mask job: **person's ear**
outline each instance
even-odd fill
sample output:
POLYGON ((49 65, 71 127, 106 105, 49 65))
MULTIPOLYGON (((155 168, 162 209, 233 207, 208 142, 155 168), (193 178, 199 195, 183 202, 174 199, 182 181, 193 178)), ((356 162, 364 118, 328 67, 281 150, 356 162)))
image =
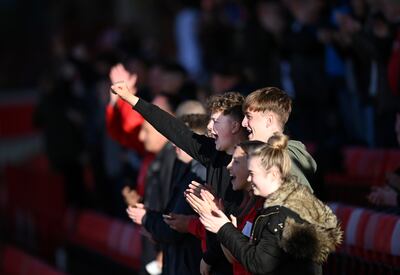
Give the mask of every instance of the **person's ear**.
POLYGON ((278 179, 277 180, 281 178, 281 174, 278 168, 277 167, 273 167, 272 169, 271 167, 271 172, 274 179, 278 179))
POLYGON ((265 121, 266 125, 267 128, 271 126, 273 123, 273 118, 274 120, 272 113, 270 112, 268 112, 265 117, 265 121))

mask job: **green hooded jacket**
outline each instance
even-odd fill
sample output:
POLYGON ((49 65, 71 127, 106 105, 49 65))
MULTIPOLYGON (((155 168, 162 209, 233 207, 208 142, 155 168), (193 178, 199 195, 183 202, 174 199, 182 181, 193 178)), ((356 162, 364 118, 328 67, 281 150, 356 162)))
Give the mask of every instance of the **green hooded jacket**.
POLYGON ((294 140, 289 140, 288 145, 288 149, 289 155, 292 161, 291 170, 291 174, 296 177, 298 182, 305 185, 309 187, 312 192, 313 190, 307 178, 310 179, 316 171, 317 165, 315 161, 311 155, 307 151, 305 146, 302 142, 294 140))

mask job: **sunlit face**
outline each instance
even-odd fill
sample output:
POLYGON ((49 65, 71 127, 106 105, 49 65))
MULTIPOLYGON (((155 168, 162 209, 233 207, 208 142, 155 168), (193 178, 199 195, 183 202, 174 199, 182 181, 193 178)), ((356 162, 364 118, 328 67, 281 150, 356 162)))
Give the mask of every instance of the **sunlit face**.
POLYGON ((144 121, 141 127, 141 129, 139 133, 139 139, 142 143, 143 141, 144 146, 147 151, 152 153, 156 153, 160 152, 168 140, 162 135, 152 126, 146 121, 144 121))
POLYGON ((219 151, 224 151, 226 152, 230 150, 235 146, 233 136, 233 125, 234 121, 229 115, 225 115, 221 112, 216 112, 211 115, 210 120, 207 127, 209 133, 215 140, 216 149, 219 151))
POLYGON ((264 113, 266 112, 256 111, 246 111, 245 114, 244 118, 242 122, 242 126, 247 129, 248 133, 249 133, 248 136, 249 140, 257 140, 267 142, 271 134, 267 127, 268 126, 267 119, 264 113))
POLYGON ((248 180, 251 184, 251 188, 253 189, 254 196, 255 195, 263 197, 267 197, 278 189, 282 182, 280 173, 277 167, 271 167, 268 171, 264 168, 261 162, 261 157, 250 157, 248 160, 248 167, 249 173, 248 180))
POLYGON ((250 184, 247 180, 248 176, 247 159, 247 156, 243 150, 240 146, 236 146, 234 151, 231 162, 228 164, 227 168, 230 174, 231 178, 231 182, 233 190, 249 190, 250 188, 250 184))

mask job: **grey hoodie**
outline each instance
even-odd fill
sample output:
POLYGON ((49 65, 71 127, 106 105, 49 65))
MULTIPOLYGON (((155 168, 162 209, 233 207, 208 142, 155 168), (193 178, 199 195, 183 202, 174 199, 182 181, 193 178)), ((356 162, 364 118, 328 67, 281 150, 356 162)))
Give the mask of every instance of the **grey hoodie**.
POLYGON ((291 169, 290 173, 297 178, 297 182, 298 182, 310 188, 311 191, 313 191, 309 182, 307 179, 314 174, 317 168, 317 164, 311 155, 307 151, 305 146, 302 142, 294 140, 289 140, 287 148, 288 148, 288 152, 290 157, 292 161, 291 169))

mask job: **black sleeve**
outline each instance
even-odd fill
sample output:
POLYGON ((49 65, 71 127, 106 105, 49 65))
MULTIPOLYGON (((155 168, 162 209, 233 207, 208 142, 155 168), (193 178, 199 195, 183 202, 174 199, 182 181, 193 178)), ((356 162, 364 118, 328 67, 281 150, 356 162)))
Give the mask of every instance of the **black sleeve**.
POLYGON ((222 261, 227 261, 221 247, 216 235, 208 231, 206 231, 206 244, 207 250, 203 254, 203 258, 205 262, 209 265, 214 266, 221 262, 222 261))
POLYGON ((184 234, 178 232, 170 228, 163 220, 162 213, 154 211, 149 211, 149 209, 143 219, 142 224, 147 231, 152 235, 153 239, 159 242, 164 243, 174 243, 178 242, 184 238, 184 234))
POLYGON ((219 240, 245 268, 250 272, 256 274, 265 274, 271 272, 277 268, 279 264, 282 251, 278 246, 277 237, 266 228, 264 228, 261 239, 256 243, 251 243, 247 237, 240 232, 230 223, 226 223, 218 232, 217 236, 219 240))
POLYGON ((177 146, 183 150, 196 160, 203 164, 205 167, 211 161, 216 152, 214 139, 206 137, 206 136, 193 133, 183 122, 166 112, 162 110, 158 107, 143 100, 140 98, 134 108, 139 113, 159 132, 177 146))

